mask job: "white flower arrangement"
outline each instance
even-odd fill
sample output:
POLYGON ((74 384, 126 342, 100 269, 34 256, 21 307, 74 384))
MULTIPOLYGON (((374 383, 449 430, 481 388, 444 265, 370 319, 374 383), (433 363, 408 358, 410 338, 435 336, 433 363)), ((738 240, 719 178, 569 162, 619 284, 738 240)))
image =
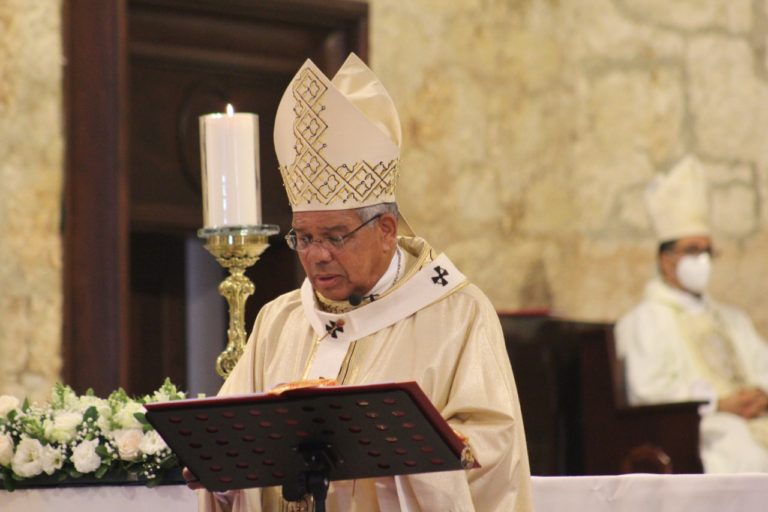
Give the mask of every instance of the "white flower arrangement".
POLYGON ((120 388, 105 399, 96 397, 91 390, 83 396, 78 396, 70 387, 60 384, 54 386, 49 403, 42 406, 21 401, 11 396, 0 396, 0 476, 6 489, 11 491, 19 484, 31 479, 46 479, 61 482, 86 476, 99 479, 106 475, 127 480, 131 478, 146 480, 147 485, 157 485, 167 471, 178 468, 178 462, 175 456, 146 420, 144 404, 186 398, 168 379, 155 393, 136 399, 131 398, 120 388))

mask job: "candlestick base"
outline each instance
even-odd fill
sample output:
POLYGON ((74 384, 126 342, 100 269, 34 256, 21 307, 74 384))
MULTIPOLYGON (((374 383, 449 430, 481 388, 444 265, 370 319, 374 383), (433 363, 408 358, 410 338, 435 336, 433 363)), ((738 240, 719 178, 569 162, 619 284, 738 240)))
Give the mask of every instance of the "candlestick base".
POLYGON ((255 264, 269 245, 267 238, 280 232, 279 227, 275 225, 254 225, 250 226, 229 226, 217 228, 205 228, 198 230, 198 236, 205 241, 205 247, 216 259, 218 263, 229 271, 230 275, 220 283, 218 291, 227 300, 229 308, 229 326, 227 332, 228 343, 225 349, 218 357, 216 363, 216 372, 224 378, 228 376, 243 353, 247 338, 244 315, 247 298, 254 293, 255 288, 253 282, 244 275, 245 269, 255 264))

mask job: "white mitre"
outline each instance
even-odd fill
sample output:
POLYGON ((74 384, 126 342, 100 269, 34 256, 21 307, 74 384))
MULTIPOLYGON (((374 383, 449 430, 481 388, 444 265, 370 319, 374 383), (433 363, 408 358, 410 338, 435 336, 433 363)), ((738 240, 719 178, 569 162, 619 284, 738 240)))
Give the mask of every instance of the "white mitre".
POLYGON ((706 177, 699 161, 694 156, 685 156, 668 174, 658 176, 651 182, 645 193, 646 205, 659 243, 692 236, 710 236, 708 193, 706 177))
POLYGON ((274 132, 275 149, 288 198, 294 212, 351 209, 383 203, 395 202, 395 191, 399 166, 401 138, 400 122, 394 103, 374 73, 354 54, 350 55, 331 81, 309 59, 301 67, 285 92, 277 109, 274 132))

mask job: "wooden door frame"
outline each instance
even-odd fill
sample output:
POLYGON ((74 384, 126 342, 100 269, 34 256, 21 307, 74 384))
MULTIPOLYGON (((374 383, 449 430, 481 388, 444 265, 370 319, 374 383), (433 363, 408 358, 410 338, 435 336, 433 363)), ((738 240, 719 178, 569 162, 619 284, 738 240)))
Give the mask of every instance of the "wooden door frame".
POLYGON ((64 365, 63 380, 79 391, 92 387, 101 393, 118 388, 124 381, 122 362, 127 349, 128 252, 127 121, 126 0, 109 1, 65 0, 63 7, 64 44, 66 59, 64 79, 66 153, 63 219, 63 320, 62 349, 64 365))
POLYGON ((340 48, 351 48, 365 60, 368 53, 368 4, 356 1, 343 0, 63 0, 63 33, 66 62, 64 77, 64 101, 66 150, 63 207, 63 326, 62 330, 63 380, 80 392, 92 387, 99 395, 127 385, 131 345, 129 334, 129 179, 128 73, 128 20, 130 8, 185 9, 215 14, 254 15, 279 23, 298 22, 315 27, 334 29, 336 35, 325 40, 326 68, 336 70, 341 63, 334 60, 340 48))

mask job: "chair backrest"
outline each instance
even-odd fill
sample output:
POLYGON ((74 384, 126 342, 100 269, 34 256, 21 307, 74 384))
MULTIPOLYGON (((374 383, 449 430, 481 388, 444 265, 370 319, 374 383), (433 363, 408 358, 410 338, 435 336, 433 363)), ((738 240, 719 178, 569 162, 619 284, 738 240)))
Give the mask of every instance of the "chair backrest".
POLYGON ((514 372, 523 414, 532 472, 537 475, 552 475, 585 474, 581 423, 582 409, 581 377, 579 347, 577 343, 573 343, 574 331, 581 331, 584 324, 576 322, 566 322, 543 315, 521 315, 507 314, 500 316, 508 353, 514 372))
POLYGON ((500 315, 508 352, 518 387, 529 449, 532 472, 538 475, 612 474, 632 471, 659 472, 701 472, 701 464, 698 458, 698 413, 696 403, 635 407, 628 406, 621 362, 616 357, 612 324, 577 321, 539 315, 507 315, 500 315))

